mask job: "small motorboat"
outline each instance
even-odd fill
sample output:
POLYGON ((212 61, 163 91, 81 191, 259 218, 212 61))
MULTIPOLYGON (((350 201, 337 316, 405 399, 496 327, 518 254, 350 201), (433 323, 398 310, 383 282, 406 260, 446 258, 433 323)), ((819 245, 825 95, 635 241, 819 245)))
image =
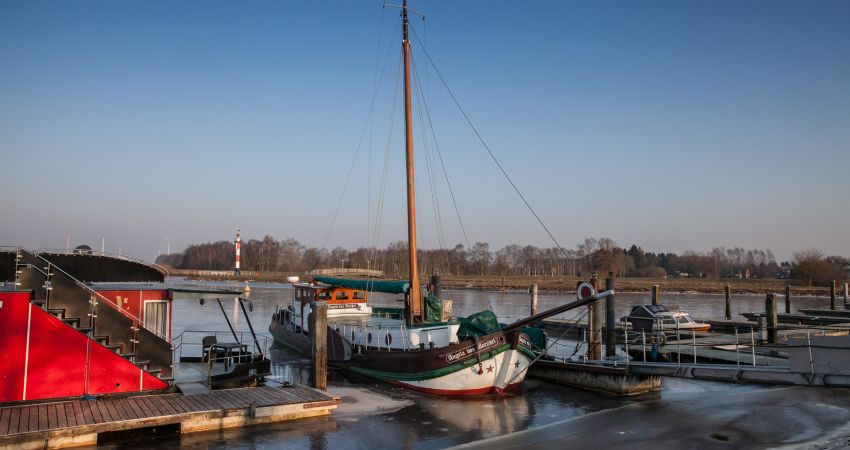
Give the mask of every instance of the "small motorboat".
POLYGON ((702 332, 710 330, 710 324, 695 321, 687 312, 679 310, 675 311, 671 311, 662 305, 635 305, 628 316, 623 317, 621 321, 627 328, 631 328, 634 331, 698 331, 702 332))

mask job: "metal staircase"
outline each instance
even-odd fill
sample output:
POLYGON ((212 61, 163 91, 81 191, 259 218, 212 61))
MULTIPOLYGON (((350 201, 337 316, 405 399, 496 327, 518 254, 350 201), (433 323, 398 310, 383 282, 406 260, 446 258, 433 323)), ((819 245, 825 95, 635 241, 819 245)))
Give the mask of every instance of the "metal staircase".
POLYGON ((18 247, 15 259, 14 285, 16 290, 28 290, 32 292, 31 303, 37 306, 79 332, 95 343, 119 355, 130 363, 168 384, 173 385, 172 347, 170 342, 144 327, 143 321, 117 306, 104 296, 37 253, 18 247))

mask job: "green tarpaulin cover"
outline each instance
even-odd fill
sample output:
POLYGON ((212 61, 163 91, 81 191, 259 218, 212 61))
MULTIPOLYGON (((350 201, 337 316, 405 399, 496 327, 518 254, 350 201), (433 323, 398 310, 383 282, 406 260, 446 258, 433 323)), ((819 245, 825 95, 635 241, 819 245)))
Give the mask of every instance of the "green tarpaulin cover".
POLYGON ((542 350, 547 348, 547 337, 543 329, 539 328, 531 327, 521 327, 521 332, 527 335, 530 339, 532 343, 537 349, 542 350))
POLYGON ((496 316, 491 310, 485 310, 467 317, 461 320, 457 335, 461 339, 476 337, 480 337, 497 331, 501 329, 496 316))
MULTIPOLYGON (((472 315, 465 318, 460 318, 460 325, 457 336, 461 339, 478 336, 480 337, 502 329, 506 324, 499 324, 494 312, 487 310, 472 315)), ((547 335, 543 329, 532 327, 523 327, 520 331, 527 335, 534 347, 538 349, 545 349, 547 344, 547 335)))
POLYGON ((373 292, 378 292, 394 294, 404 294, 408 293, 410 286, 409 282, 405 281, 380 281, 364 279, 350 279, 320 276, 313 276, 313 280, 334 286, 342 287, 373 292))
POLYGON ((441 322, 442 302, 439 298, 433 295, 428 295, 425 299, 424 305, 425 315, 424 319, 426 323, 441 322))

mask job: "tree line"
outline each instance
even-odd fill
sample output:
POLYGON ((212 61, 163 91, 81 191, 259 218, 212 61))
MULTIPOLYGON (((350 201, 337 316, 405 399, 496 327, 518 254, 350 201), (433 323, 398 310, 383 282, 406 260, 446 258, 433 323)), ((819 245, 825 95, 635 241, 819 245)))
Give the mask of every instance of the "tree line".
MULTIPOLYGON (((477 242, 470 249, 460 244, 448 249, 418 249, 420 269, 423 274, 438 273, 450 275, 503 276, 588 276, 592 272, 604 273, 613 272, 618 276, 661 278, 665 276, 711 278, 791 278, 809 285, 823 285, 833 279, 847 279, 850 274, 850 259, 840 256, 826 256, 821 252, 811 249, 795 253, 792 261, 778 262, 771 250, 717 247, 708 252, 685 251, 681 254, 669 252, 648 252, 634 244, 627 248, 620 247, 610 238, 586 238, 572 249, 549 248, 512 244, 494 251, 487 242, 477 242)), ((359 248, 354 251, 339 247, 330 250, 306 246, 292 238, 279 241, 266 235, 262 240, 251 239, 242 242, 240 265, 243 270, 253 271, 303 273, 314 269, 337 267, 383 270, 388 276, 407 277, 407 242, 394 242, 383 248, 359 248)), ((209 270, 232 270, 235 265, 234 243, 229 240, 191 245, 181 253, 159 256, 157 263, 180 269, 209 270)))

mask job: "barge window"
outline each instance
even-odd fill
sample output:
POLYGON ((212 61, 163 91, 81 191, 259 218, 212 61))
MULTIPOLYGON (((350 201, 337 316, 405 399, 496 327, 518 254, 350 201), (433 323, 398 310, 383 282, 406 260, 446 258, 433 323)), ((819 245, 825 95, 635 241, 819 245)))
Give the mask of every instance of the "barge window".
POLYGON ((144 327, 161 337, 167 339, 169 326, 168 325, 168 302, 156 300, 154 301, 144 301, 144 327))
POLYGON ((339 300, 347 300, 349 299, 348 292, 346 291, 340 291, 336 293, 336 299, 339 300))
POLYGON ((353 294, 353 298, 356 299, 366 299, 365 292, 359 291, 355 291, 353 294))
POLYGON ((327 291, 321 291, 320 293, 319 291, 318 298, 321 300, 327 300, 331 299, 331 292, 327 291))

